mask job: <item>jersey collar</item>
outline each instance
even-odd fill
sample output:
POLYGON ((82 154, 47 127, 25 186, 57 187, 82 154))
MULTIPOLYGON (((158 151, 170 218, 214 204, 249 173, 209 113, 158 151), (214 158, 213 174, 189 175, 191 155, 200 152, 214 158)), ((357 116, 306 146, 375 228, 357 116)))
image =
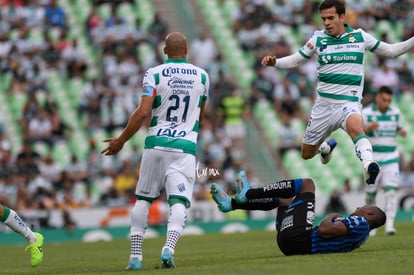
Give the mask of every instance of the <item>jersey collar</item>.
POLYGON ((185 58, 169 58, 164 62, 167 63, 188 63, 188 60, 185 58))

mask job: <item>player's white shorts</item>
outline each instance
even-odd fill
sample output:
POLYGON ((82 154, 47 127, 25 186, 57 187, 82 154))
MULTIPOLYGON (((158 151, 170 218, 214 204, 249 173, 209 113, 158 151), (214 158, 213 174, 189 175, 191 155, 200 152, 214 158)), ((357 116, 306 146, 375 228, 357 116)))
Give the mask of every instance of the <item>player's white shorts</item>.
POLYGON ((191 204, 195 178, 196 168, 196 160, 195 156, 190 154, 153 149, 144 149, 140 170, 138 183, 136 187, 136 195, 140 197, 151 199, 155 199, 160 195, 160 191, 165 187, 167 199, 169 199, 171 196, 181 198, 187 201, 186 207, 189 208, 191 204))
POLYGON ((241 139, 245 138, 246 132, 244 123, 239 123, 241 124, 225 124, 224 129, 227 136, 232 139, 241 139))
POLYGON ((375 184, 371 185, 366 185, 366 191, 369 192, 377 192, 381 186, 382 188, 387 187, 392 187, 397 188, 399 184, 400 180, 399 163, 391 163, 386 165, 382 165, 381 168, 380 172, 376 180, 375 184))
POLYGON ((306 129, 304 134, 303 141, 304 144, 312 145, 316 145, 321 143, 334 131, 340 128, 346 131, 346 121, 348 117, 352 114, 356 114, 361 115, 362 105, 357 102, 333 103, 328 102, 317 98, 313 107, 312 108, 310 118, 306 129))

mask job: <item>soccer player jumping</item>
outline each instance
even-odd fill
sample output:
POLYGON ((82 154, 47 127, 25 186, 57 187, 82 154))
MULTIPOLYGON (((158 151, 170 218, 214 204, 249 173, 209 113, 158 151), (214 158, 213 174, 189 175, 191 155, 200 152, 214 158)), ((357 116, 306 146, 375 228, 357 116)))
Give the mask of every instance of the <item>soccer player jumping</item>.
POLYGON ((414 47, 414 37, 402 42, 391 44, 378 40, 368 33, 361 29, 353 29, 345 23, 345 3, 341 0, 323 0, 319 6, 320 15, 325 29, 315 32, 302 48, 294 54, 278 59, 274 56, 265 56, 260 63, 265 66, 274 66, 280 69, 287 69, 296 67, 316 54, 317 58, 317 97, 310 116, 304 135, 302 146, 302 159, 309 159, 320 153, 322 163, 328 163, 331 157, 332 152, 336 145, 336 141, 332 139, 325 141, 331 133, 339 128, 345 130, 354 142, 356 155, 361 160, 364 171, 364 179, 367 184, 374 184, 381 167, 373 160, 372 146, 364 132, 361 113, 362 105, 361 106, 365 70, 364 66, 365 60, 365 51, 367 50, 384 57, 396 57, 407 52, 414 47))

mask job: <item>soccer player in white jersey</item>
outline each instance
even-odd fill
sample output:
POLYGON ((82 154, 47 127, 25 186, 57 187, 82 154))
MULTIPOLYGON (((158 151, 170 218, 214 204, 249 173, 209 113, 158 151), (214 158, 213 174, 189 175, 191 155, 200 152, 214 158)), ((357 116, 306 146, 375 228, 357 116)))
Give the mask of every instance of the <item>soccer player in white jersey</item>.
POLYGON ((311 113, 302 143, 302 158, 310 159, 320 152, 322 163, 327 163, 336 144, 335 139, 324 141, 334 131, 340 128, 346 131, 355 144, 355 153, 361 161, 364 171, 365 183, 374 184, 380 170, 379 164, 373 160, 372 146, 363 130, 361 111, 362 107, 361 103, 363 90, 365 51, 367 50, 384 57, 396 57, 408 51, 414 47, 414 37, 402 42, 391 44, 378 40, 368 33, 361 29, 353 29, 345 23, 345 3, 341 0, 323 0, 319 6, 320 15, 324 26, 324 30, 316 31, 299 51, 291 55, 278 59, 274 56, 265 56, 262 60, 262 65, 285 69, 296 67, 316 54, 317 58, 317 97, 311 113))
POLYGON ((363 108, 362 113, 364 124, 364 129, 373 147, 373 151, 374 159, 378 162, 381 167, 381 171, 374 185, 370 185, 366 186, 366 204, 376 204, 376 196, 381 186, 384 190, 384 199, 385 203, 384 210, 387 217, 387 221, 385 227, 385 233, 389 235, 395 234, 394 222, 398 207, 396 195, 396 190, 398 186, 400 178, 399 173, 399 152, 397 146, 397 135, 401 135, 402 137, 406 137, 407 133, 402 124, 402 119, 400 111, 397 107, 391 106, 393 96, 393 92, 391 88, 387 86, 381 86, 378 91, 375 98, 375 103, 363 108))
POLYGON ((148 223, 148 214, 151 203, 159 197, 161 190, 165 188, 167 199, 170 206, 170 214, 167 226, 166 241, 161 253, 161 260, 162 268, 175 268, 174 257, 174 250, 184 228, 186 220, 186 208, 190 208, 196 172, 196 152, 198 132, 209 90, 209 77, 205 70, 187 62, 187 42, 184 35, 175 31, 166 37, 164 51, 168 58, 165 63, 147 70, 143 80, 144 91, 141 102, 130 118, 126 126, 117 138, 111 138, 103 141, 110 144, 101 152, 106 155, 113 155, 120 151, 124 145, 144 123, 147 117, 152 117, 145 142, 138 183, 136 189, 136 196, 137 200, 132 210, 130 235, 131 241, 131 253, 127 268, 129 270, 136 270, 141 269, 142 261, 142 248, 144 237, 148 223))

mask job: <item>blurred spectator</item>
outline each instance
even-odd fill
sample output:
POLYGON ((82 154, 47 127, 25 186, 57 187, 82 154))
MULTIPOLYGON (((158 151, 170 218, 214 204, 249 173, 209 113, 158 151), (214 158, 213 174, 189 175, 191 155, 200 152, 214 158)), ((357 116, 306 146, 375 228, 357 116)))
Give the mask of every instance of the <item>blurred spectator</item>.
POLYGON ((208 71, 209 66, 213 61, 217 54, 217 49, 214 40, 210 37, 206 31, 201 31, 198 36, 198 37, 193 40, 190 44, 188 54, 188 58, 190 62, 208 71))
POLYGON ((33 149, 31 144, 29 140, 25 139, 22 146, 21 150, 17 153, 16 160, 16 168, 19 173, 32 174, 36 171, 38 170, 38 165, 41 160, 41 156, 40 155, 37 151, 33 149))
POLYGON ((95 32, 100 30, 99 28, 103 21, 99 14, 98 14, 96 6, 92 6, 86 19, 85 24, 85 30, 88 40, 91 42, 95 41, 94 37, 97 35, 95 32))
POLYGON ((53 188, 59 188, 59 185, 62 179, 62 176, 63 168, 55 159, 51 153, 49 153, 40 161, 38 166, 39 168, 40 175, 45 179, 51 182, 53 186, 53 188))
POLYGON ((281 124, 277 132, 279 148, 279 153, 281 157, 289 150, 295 150, 300 152, 301 148, 301 133, 293 123, 293 117, 286 111, 282 111, 280 114, 280 118, 281 124))
POLYGON ((257 76, 253 81, 251 84, 250 89, 250 96, 251 104, 254 105, 259 99, 264 98, 271 102, 273 101, 274 86, 275 86, 273 81, 266 76, 266 67, 261 67, 257 69, 257 76))
POLYGON ((65 142, 69 140, 70 126, 66 123, 65 123, 61 116, 60 116, 58 107, 55 101, 50 100, 49 96, 46 101, 46 103, 44 107, 46 111, 49 115, 50 120, 52 124, 52 136, 53 144, 54 144, 61 141, 65 142))
POLYGON ((223 98, 231 94, 231 90, 232 92, 236 87, 236 86, 230 78, 226 76, 224 72, 220 70, 218 79, 214 86, 211 88, 212 92, 212 97, 211 101, 210 101, 214 109, 218 108, 220 105, 223 98))
POLYGON ((30 71, 27 77, 28 79, 28 92, 31 93, 35 93, 39 91, 39 92, 48 93, 49 89, 46 80, 47 82, 47 73, 45 69, 41 67, 37 62, 34 66, 32 71, 30 71))
POLYGON ((290 77, 285 77, 282 81, 282 83, 276 85, 274 92, 274 105, 277 112, 280 113, 283 111, 287 112, 290 116, 295 117, 301 117, 300 112, 300 106, 299 104, 300 94, 298 86, 292 81, 290 77))
POLYGON ((22 11, 23 1, 10 0, 8 3, 0 8, 0 12, 2 16, 2 19, 8 22, 13 29, 18 28, 23 25, 23 15, 22 11))
POLYGON ((24 2, 29 2, 24 6, 22 11, 26 26, 31 27, 42 27, 44 26, 45 18, 45 8, 40 4, 40 0, 29 0, 24 2))
POLYGON ((38 209, 52 209, 55 205, 55 195, 56 191, 53 186, 51 182, 45 178, 40 174, 39 169, 36 168, 32 173, 27 174, 28 178, 27 185, 27 190, 29 201, 31 208, 38 209))
POLYGON ((58 66, 58 62, 60 58, 60 53, 56 48, 53 42, 47 34, 47 32, 43 32, 45 33, 45 38, 44 42, 45 44, 43 49, 40 53, 40 55, 45 62, 49 68, 57 68, 58 66))
POLYGON ((220 73, 227 79, 227 78, 231 78, 231 70, 228 64, 224 59, 222 54, 218 51, 216 55, 214 58, 209 64, 207 70, 208 74, 209 72, 211 86, 213 86, 219 81, 219 77, 220 73))
POLYGON ((115 175, 114 182, 114 187, 117 193, 118 193, 118 197, 122 197, 129 201, 130 199, 135 197, 135 188, 137 181, 137 177, 136 173, 135 168, 129 160, 124 160, 123 162, 122 160, 122 165, 120 171, 115 175))
POLYGON ((57 51, 58 51, 61 55, 63 51, 71 45, 71 43, 68 36, 69 36, 68 30, 65 29, 60 32, 57 40, 55 44, 55 47, 57 51))
POLYGON ((409 69, 408 63, 407 61, 403 61, 401 67, 397 68, 397 72, 400 83, 400 88, 401 92, 410 92, 414 91, 414 75, 410 68, 409 69))
POLYGON ((57 27, 62 29, 66 29, 67 27, 67 23, 66 14, 63 8, 59 6, 56 0, 50 0, 48 4, 46 5, 45 10, 46 24, 51 27, 57 27))
POLYGON ((232 141, 237 140, 243 140, 246 134, 245 125, 245 120, 249 118, 249 107, 240 90, 236 88, 237 89, 233 89, 230 95, 224 97, 221 101, 220 108, 216 111, 219 117, 223 127, 226 134, 232 141))
POLYGON ((79 158, 74 154, 73 153, 70 159, 70 163, 66 166, 66 178, 70 180, 71 182, 79 184, 84 186, 86 193, 86 197, 89 199, 91 196, 92 183, 90 177, 89 171, 88 169, 88 165, 85 161, 79 160, 79 158))
POLYGON ((389 61, 380 58, 377 70, 375 70, 371 76, 373 88, 377 90, 382 86, 388 86, 393 88, 393 92, 397 100, 399 98, 400 92, 399 90, 400 84, 398 75, 395 69, 391 67, 390 68, 389 61))
POLYGON ((61 54, 61 59, 62 65, 68 77, 71 78, 77 77, 84 78, 86 71, 88 67, 85 50, 79 45, 78 41, 75 37, 72 41, 70 45, 64 48, 61 54))
POLYGON ((164 39, 168 31, 168 24, 162 19, 160 14, 159 13, 155 13, 154 17, 152 22, 148 28, 149 38, 150 43, 155 46, 158 46, 158 43, 164 39))
POLYGON ((56 204, 59 209, 65 210, 69 210, 78 208, 83 207, 89 207, 85 196, 82 191, 77 190, 77 184, 78 184, 66 177, 63 180, 62 184, 62 188, 56 194, 56 204))
POLYGON ((28 137, 30 144, 34 144, 37 142, 41 142, 46 144, 50 147, 54 146, 53 131, 53 125, 50 117, 47 111, 43 109, 39 109, 36 114, 34 118, 29 121, 28 130, 28 137))

